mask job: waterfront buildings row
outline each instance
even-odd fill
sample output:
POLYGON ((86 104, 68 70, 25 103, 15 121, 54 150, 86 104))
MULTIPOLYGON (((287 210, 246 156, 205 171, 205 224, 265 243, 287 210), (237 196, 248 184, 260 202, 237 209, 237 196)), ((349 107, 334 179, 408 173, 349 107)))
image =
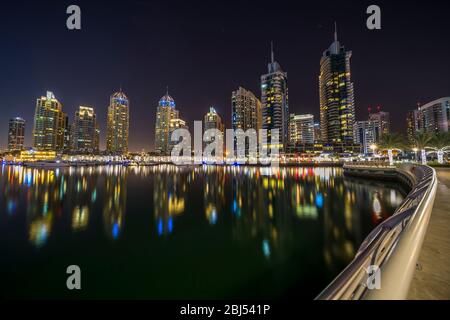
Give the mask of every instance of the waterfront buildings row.
POLYGON ((450 97, 442 97, 444 98, 437 99, 421 106, 419 106, 415 109, 408 112, 406 119, 408 140, 413 143, 418 132, 421 132, 433 134, 437 133, 448 132, 450 127, 450 97))
MULTIPOLYGON (((69 117, 63 110, 62 104, 51 91, 47 91, 46 95, 37 99, 35 109, 32 133, 32 145, 34 150, 38 151, 47 152, 87 154, 97 154, 99 151, 99 146, 100 132, 97 117, 93 107, 89 106, 79 106, 74 115, 72 123, 69 123, 69 117)), ((111 96, 107 116, 107 153, 112 154, 123 154, 128 152, 129 120, 129 101, 125 94, 120 90, 111 96)), ((9 120, 8 141, 8 151, 19 151, 24 149, 25 125, 25 120, 19 117, 16 117, 9 120)))
MULTIPOLYGON (((315 121, 313 114, 296 114, 289 111, 288 76, 279 63, 275 60, 273 46, 271 46, 270 61, 267 66, 267 72, 260 77, 260 100, 253 92, 241 87, 231 93, 231 129, 243 131, 266 129, 264 139, 266 148, 278 147, 280 152, 294 154, 321 150, 338 153, 360 153, 369 154, 373 152, 372 145, 380 143, 382 136, 390 132, 390 114, 379 109, 375 112, 369 111, 368 119, 356 122, 355 111, 355 101, 350 62, 353 53, 340 44, 335 27, 334 40, 321 56, 319 78, 320 121, 315 121), (272 142, 275 130, 278 131, 279 142, 274 146, 272 142)), ((84 154, 94 154, 99 152, 99 139, 100 133, 97 114, 92 106, 79 106, 71 123, 61 104, 50 90, 46 95, 37 99, 33 127, 33 149, 41 151, 51 151, 84 154)), ((119 91, 111 95, 107 113, 106 152, 112 155, 120 155, 128 153, 129 128, 129 99, 120 89, 119 91)), ((167 93, 159 100, 156 110, 155 133, 155 150, 158 155, 168 156, 177 141, 171 141, 172 132, 177 128, 189 129, 187 121, 181 118, 174 99, 167 93)), ((408 137, 412 140, 417 132, 447 132, 449 127, 450 111, 450 97, 433 101, 410 112, 407 117, 408 137)), ((8 150, 21 150, 24 146, 25 121, 18 117, 10 120, 8 134, 8 150)), ((203 116, 203 130, 215 128, 224 133, 226 128, 216 108, 212 107, 203 116)))

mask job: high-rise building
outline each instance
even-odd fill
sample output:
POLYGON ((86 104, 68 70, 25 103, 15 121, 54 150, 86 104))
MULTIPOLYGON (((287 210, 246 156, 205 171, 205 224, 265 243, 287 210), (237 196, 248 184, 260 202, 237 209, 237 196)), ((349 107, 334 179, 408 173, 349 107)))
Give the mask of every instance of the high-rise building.
MULTIPOLYGON (((156 116, 155 135, 155 149, 158 154, 168 156, 166 155, 170 155, 171 147, 170 148, 171 140, 171 122, 175 119, 179 119, 179 112, 176 108, 175 100, 167 93, 160 99, 158 104, 156 116)), ((172 127, 175 127, 176 123, 172 123, 172 127)), ((179 126, 183 123, 178 122, 179 126)))
POLYGON ((65 114, 64 121, 64 132, 63 151, 65 152, 70 151, 71 146, 71 142, 70 135, 71 127, 69 123, 69 118, 67 114, 65 114))
POLYGON ((262 115, 262 127, 267 130, 267 135, 266 140, 269 145, 266 147, 274 147, 271 143, 272 130, 278 130, 279 138, 279 142, 278 147, 281 152, 286 151, 288 146, 289 116, 288 90, 287 73, 283 72, 278 62, 275 61, 274 56, 273 47, 271 53, 271 61, 268 65, 268 73, 261 76, 261 93, 262 115))
POLYGON ((374 152, 371 148, 372 145, 375 144, 376 140, 377 124, 371 121, 357 121, 354 125, 354 135, 355 143, 361 145, 361 151, 366 155, 374 152))
POLYGON ((321 122, 318 121, 314 122, 314 142, 317 143, 321 142, 322 141, 321 136, 321 132, 320 123, 321 122))
POLYGON ((231 96, 232 118, 232 126, 233 130, 241 129, 245 131, 249 129, 254 129, 257 131, 262 128, 262 116, 261 103, 252 92, 241 87, 240 86, 237 90, 233 91, 231 96))
POLYGON ((9 120, 8 141, 8 150, 11 151, 18 150, 22 150, 24 147, 25 125, 25 120, 20 117, 16 117, 9 120))
POLYGON ((406 118, 406 122, 407 136, 409 144, 413 146, 415 139, 418 129, 419 129, 417 125, 418 125, 417 116, 418 110, 413 110, 408 112, 406 118))
POLYGON ((225 128, 221 118, 217 112, 214 107, 209 107, 209 112, 205 114, 204 119, 204 131, 208 130, 209 129, 217 129, 223 133, 224 133, 225 128))
POLYGON ((416 119, 417 123, 417 127, 424 131, 432 134, 442 132, 448 132, 450 124, 450 97, 442 97, 444 98, 437 99, 419 107, 418 112, 416 119))
POLYGON ((97 124, 96 115, 92 107, 84 106, 79 106, 79 109, 75 113, 75 114, 70 137, 71 137, 71 151, 79 153, 97 153, 99 148, 98 143, 97 133, 98 128, 97 124))
POLYGON ((170 155, 173 148, 177 143, 178 145, 178 141, 172 141, 170 138, 171 137, 173 132, 178 129, 184 129, 189 130, 189 128, 186 121, 182 119, 178 118, 172 118, 171 120, 170 118, 169 130, 169 140, 168 151, 167 155, 170 155))
POLYGON ((289 127, 289 141, 292 146, 299 144, 303 144, 307 143, 310 144, 314 143, 314 116, 311 114, 295 115, 297 114, 290 114, 289 127))
POLYGON ((38 150, 61 151, 64 146, 64 136, 66 115, 62 110, 62 104, 57 100, 52 92, 48 91, 47 92, 46 96, 43 96, 37 100, 34 119, 33 138, 33 147, 38 150))
POLYGON ((375 142, 379 142, 381 138, 382 135, 389 134, 390 132, 390 116, 389 112, 379 111, 375 113, 370 113, 368 118, 369 122, 371 122, 374 127, 375 133, 375 142))
POLYGON ((355 113, 353 84, 351 80, 350 63, 350 59, 352 55, 352 51, 346 51, 344 47, 339 42, 337 36, 337 30, 335 27, 334 41, 327 50, 324 51, 320 62, 319 86, 320 104, 320 115, 321 137, 324 143, 329 143, 349 145, 353 144, 353 126, 355 119, 355 113))
POLYGON ((126 95, 121 90, 110 96, 110 103, 108 108, 107 121, 107 138, 106 145, 108 153, 118 155, 128 153, 129 124, 129 101, 126 95))
POLYGON ((235 151, 237 148, 237 141, 240 139, 245 139, 244 142, 245 154, 248 155, 250 146, 249 144, 249 140, 245 138, 245 135, 248 130, 255 130, 258 140, 259 136, 259 130, 262 129, 262 115, 261 102, 252 92, 241 87, 231 93, 231 120, 232 128, 236 134, 234 144, 235 151), (243 131, 235 131, 239 129, 243 131))

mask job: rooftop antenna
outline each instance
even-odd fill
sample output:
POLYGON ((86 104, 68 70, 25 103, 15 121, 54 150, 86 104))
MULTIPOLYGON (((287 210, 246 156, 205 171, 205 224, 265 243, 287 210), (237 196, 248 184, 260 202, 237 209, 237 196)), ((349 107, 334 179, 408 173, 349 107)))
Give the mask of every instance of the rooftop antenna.
POLYGON ((271 41, 271 62, 274 63, 274 56, 273 45, 273 41, 271 41))
POLYGON ((167 84, 166 89, 166 93, 167 97, 169 95, 168 91, 169 93, 169 87, 167 84))

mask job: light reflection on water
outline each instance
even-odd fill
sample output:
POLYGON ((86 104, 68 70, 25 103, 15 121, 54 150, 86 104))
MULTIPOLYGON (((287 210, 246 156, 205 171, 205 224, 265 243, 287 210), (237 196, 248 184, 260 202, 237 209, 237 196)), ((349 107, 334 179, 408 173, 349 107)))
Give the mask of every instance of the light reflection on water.
MULTIPOLYGON (((152 167, 130 167, 112 166, 65 168, 53 170, 35 169, 18 166, 2 166, 0 180, 0 245, 5 271, 19 265, 23 268, 27 267, 19 256, 31 256, 31 265, 46 266, 40 259, 42 254, 51 255, 66 244, 70 254, 86 259, 86 264, 115 264, 115 258, 107 252, 117 243, 121 243, 121 255, 136 254, 135 260, 130 260, 129 268, 121 266, 122 276, 136 272, 150 254, 143 249, 152 246, 153 270, 164 273, 168 263, 173 263, 191 272, 190 268, 200 268, 176 251, 187 243, 194 248, 203 248, 201 252, 195 251, 189 259, 205 259, 218 272, 225 272, 227 263, 242 258, 243 268, 253 269, 256 274, 271 274, 272 281, 261 275, 267 284, 256 286, 239 274, 229 283, 217 282, 216 287, 207 286, 212 280, 205 273, 203 282, 194 289, 180 289, 180 281, 190 283, 185 277, 166 284, 167 292, 157 292, 149 288, 140 290, 139 296, 152 298, 229 297, 241 290, 243 297, 279 297, 290 293, 292 283, 303 286, 304 296, 313 297, 353 258, 359 245, 374 226, 392 214, 403 198, 402 194, 392 187, 377 183, 343 178, 341 168, 295 168, 221 167, 210 166, 182 167, 160 165, 152 167), (97 257, 85 258, 83 254, 85 239, 105 252, 97 257), (170 247, 171 255, 153 253, 170 247), (13 248, 16 254, 9 254, 13 248)), ((94 291, 85 293, 88 297, 105 295, 100 279, 94 291)), ((155 275, 145 275, 154 286, 158 280, 155 275)), ((21 282, 13 277, 10 281, 13 286, 20 286, 21 282)), ((29 292, 26 296, 33 296, 38 292, 29 292)), ((112 270, 109 277, 116 277, 112 270)), ((56 292, 47 292, 51 297, 56 292)), ((115 298, 114 292, 107 292, 115 298)))

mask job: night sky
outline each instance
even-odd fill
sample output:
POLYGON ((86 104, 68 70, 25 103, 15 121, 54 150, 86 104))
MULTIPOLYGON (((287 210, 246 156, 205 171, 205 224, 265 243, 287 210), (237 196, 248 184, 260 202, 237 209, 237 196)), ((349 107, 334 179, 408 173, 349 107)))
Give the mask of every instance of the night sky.
POLYGON ((314 1, 313 5, 291 0, 253 1, 90 1, 3 1, 0 8, 0 63, 1 69, 0 86, 1 98, 0 148, 6 147, 8 118, 21 115, 27 121, 25 145, 30 146, 35 100, 49 90, 53 91, 72 121, 75 109, 80 105, 94 105, 100 124, 102 149, 105 144, 106 112, 110 95, 121 86, 130 100, 130 150, 153 149, 156 105, 168 86, 182 117, 193 127, 193 121, 202 119, 209 106, 214 105, 229 128, 231 91, 243 86, 260 97, 260 75, 266 73, 270 55, 270 41, 274 42, 275 58, 288 73, 290 112, 313 113, 318 121, 319 109, 318 76, 320 56, 333 40, 333 23, 337 20, 339 41, 353 52, 351 68, 355 92, 357 120, 364 120, 367 116, 367 107, 381 105, 383 110, 391 112, 392 128, 398 132, 405 129, 405 113, 419 102, 424 103, 450 94, 450 1, 424 1, 414 4, 409 1, 314 1), (71 4, 80 5, 82 14, 82 30, 70 32, 66 27, 66 7, 71 4), (366 29, 366 7, 377 3, 382 9, 382 29, 373 31, 366 29))

